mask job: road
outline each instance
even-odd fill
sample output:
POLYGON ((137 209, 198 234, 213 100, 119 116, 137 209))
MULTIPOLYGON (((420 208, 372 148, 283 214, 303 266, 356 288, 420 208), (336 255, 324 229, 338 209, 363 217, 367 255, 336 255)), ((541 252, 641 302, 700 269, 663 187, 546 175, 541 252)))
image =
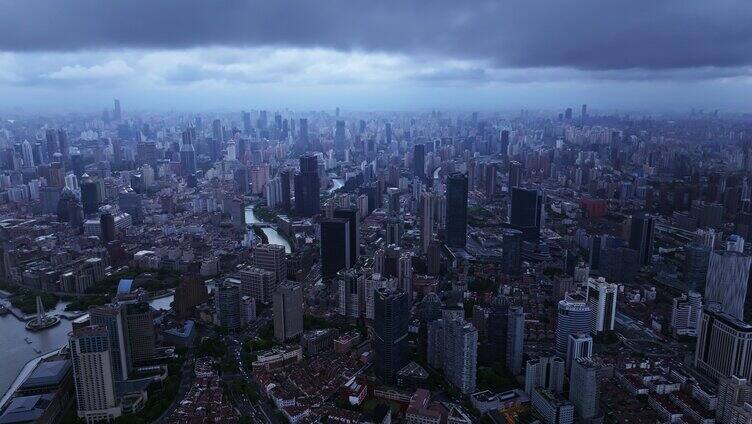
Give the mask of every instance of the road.
POLYGON ((194 362, 193 353, 189 352, 181 368, 181 378, 179 387, 176 395, 171 404, 153 423, 159 424, 160 423, 171 415, 186 395, 193 381, 193 368, 194 362))

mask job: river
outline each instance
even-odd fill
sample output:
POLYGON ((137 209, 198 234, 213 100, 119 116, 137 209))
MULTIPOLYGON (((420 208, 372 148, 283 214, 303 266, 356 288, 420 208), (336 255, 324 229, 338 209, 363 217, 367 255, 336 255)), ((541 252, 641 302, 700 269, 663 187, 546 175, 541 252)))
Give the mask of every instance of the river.
MULTIPOLYGON (((261 229, 266 235, 268 239, 269 244, 276 244, 284 246, 286 252, 291 254, 291 247, 287 240, 278 233, 276 229, 269 227, 265 227, 261 229)), ((254 211, 253 206, 249 206, 245 208, 245 220, 247 225, 254 224, 263 224, 267 222, 265 222, 257 218, 254 211)))
MULTIPOLYGON (((44 354, 58 349, 67 344, 68 339, 67 335, 71 330, 71 321, 61 317, 61 322, 54 327, 38 332, 30 332, 25 330, 25 322, 20 321, 10 313, 0 317, 0 357, 4 361, 0 369, 0 396, 4 395, 13 382, 29 361, 41 355, 35 349, 44 354), (32 343, 26 343, 26 338, 32 343)), ((169 309, 174 296, 171 295, 150 301, 151 305, 156 309, 169 309)), ((59 302, 53 311, 48 312, 52 314, 63 312, 67 302, 59 302)))

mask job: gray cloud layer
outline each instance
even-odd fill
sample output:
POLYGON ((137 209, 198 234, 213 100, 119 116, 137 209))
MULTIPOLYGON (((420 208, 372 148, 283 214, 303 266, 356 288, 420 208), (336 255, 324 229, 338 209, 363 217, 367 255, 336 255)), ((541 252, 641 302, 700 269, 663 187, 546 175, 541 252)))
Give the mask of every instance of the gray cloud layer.
POLYGON ((587 70, 614 70, 636 68, 651 70, 705 67, 738 67, 752 64, 752 0, 528 0, 480 1, 464 0, 301 0, 246 1, 242 0, 139 0, 113 1, 91 0, 0 0, 0 50, 18 52, 132 48, 176 49, 217 45, 239 47, 268 46, 323 47, 347 51, 381 51, 489 61, 495 68, 566 67, 587 70))

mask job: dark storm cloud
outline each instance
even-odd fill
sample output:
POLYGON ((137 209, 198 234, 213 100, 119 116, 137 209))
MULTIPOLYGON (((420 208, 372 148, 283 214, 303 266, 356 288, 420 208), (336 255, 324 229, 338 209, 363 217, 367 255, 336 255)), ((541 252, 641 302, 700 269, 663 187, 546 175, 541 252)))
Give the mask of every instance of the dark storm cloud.
MULTIPOLYGON (((361 1, 348 0, 256 1, 228 0, 136 0, 114 1, 90 0, 0 0, 0 50, 21 52, 34 51, 66 51, 121 48, 182 48, 219 45, 245 47, 268 46, 321 47, 343 50, 378 51, 468 59, 487 60, 492 67, 566 67, 588 70, 613 70, 635 68, 654 70, 702 67, 722 68, 743 66, 752 64, 752 0, 575 0, 447 1, 443 0, 361 1)), ((482 70, 469 76, 483 79, 482 70)))

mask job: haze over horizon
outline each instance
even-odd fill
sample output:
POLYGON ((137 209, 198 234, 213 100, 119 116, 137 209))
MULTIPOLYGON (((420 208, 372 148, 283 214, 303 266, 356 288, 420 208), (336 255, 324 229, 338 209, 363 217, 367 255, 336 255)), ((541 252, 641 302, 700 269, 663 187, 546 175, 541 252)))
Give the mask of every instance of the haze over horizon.
POLYGON ((115 4, 81 0, 62 2, 47 0, 20 3, 2 0, 0 19, 0 110, 49 111, 97 111, 118 97, 132 110, 195 110, 255 108, 328 109, 336 106, 357 110, 558 108, 584 102, 601 109, 662 110, 716 109, 743 112, 752 109, 752 3, 732 0, 709 2, 567 2, 480 1, 469 4, 445 1, 400 3, 331 1, 324 4, 283 1, 258 4, 237 0, 212 2, 168 0, 155 4, 141 0, 115 4))

